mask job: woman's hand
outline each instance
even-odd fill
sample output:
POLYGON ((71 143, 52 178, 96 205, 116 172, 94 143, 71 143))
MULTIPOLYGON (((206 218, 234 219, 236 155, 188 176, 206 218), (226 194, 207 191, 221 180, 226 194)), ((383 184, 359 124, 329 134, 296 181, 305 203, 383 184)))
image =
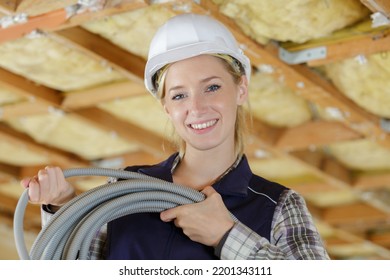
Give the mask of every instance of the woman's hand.
POLYGON ((75 197, 75 191, 73 187, 66 181, 64 175, 62 171, 59 167, 46 167, 45 169, 41 169, 35 177, 29 178, 25 178, 21 180, 21 184, 23 188, 28 188, 28 193, 30 202, 34 204, 43 204, 57 206, 61 206, 63 205, 74 197, 75 197))
POLYGON ((210 186, 204 188, 202 192, 206 195, 206 199, 198 203, 183 205, 163 211, 160 215, 161 220, 165 222, 173 221, 176 226, 182 228, 183 232, 192 240, 210 246, 216 247, 226 232, 233 227, 234 222, 228 210, 224 204, 220 195, 210 186))

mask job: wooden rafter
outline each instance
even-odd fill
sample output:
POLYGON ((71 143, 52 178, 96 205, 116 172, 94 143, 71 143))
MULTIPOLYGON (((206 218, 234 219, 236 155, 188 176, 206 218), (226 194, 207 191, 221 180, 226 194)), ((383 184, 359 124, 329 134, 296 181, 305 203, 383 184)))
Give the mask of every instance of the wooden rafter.
MULTIPOLYGON (((335 142, 369 137, 380 142, 389 147, 388 135, 384 135, 378 124, 379 119, 359 108, 346 98, 335 88, 307 67, 329 62, 362 52, 367 54, 388 49, 389 37, 388 31, 377 33, 376 37, 371 34, 357 38, 335 42, 328 42, 328 55, 326 60, 312 61, 305 65, 291 66, 279 61, 276 45, 261 46, 242 34, 233 22, 220 14, 210 1, 189 1, 170 1, 191 4, 194 12, 209 13, 228 24, 243 45, 247 47, 246 51, 255 66, 268 65, 273 69, 276 78, 283 77, 287 85, 307 100, 327 107, 338 108, 345 119, 342 123, 316 120, 291 128, 274 128, 255 119, 253 126, 253 142, 249 147, 249 158, 253 157, 257 149, 263 149, 273 155, 287 158, 308 168, 318 180, 312 181, 292 180, 291 188, 300 191, 304 196, 340 190, 349 190, 358 194, 389 186, 390 176, 388 171, 355 174, 335 160, 321 153, 321 147, 335 142)), ((17 103, 1 106, 0 120, 46 112, 52 108, 76 115, 107 131, 114 131, 125 139, 136 142, 142 146, 142 150, 112 158, 103 159, 102 164, 119 159, 122 166, 137 164, 151 164, 163 159, 171 152, 168 144, 163 152, 162 145, 165 140, 135 125, 119 119, 108 113, 95 107, 101 102, 146 94, 142 81, 144 60, 123 50, 104 39, 77 26, 89 20, 147 6, 154 1, 125 1, 107 0, 104 9, 94 12, 87 11, 73 15, 64 22, 57 24, 50 23, 49 18, 55 15, 50 12, 32 17, 38 25, 37 29, 50 32, 57 31, 49 35, 71 44, 88 55, 105 61, 125 75, 128 80, 75 92, 63 93, 39 86, 21 77, 0 68, 0 86, 20 95, 23 99, 17 103)), ((334 236, 325 241, 329 247, 362 245, 368 246, 377 252, 374 257, 390 259, 389 247, 389 214, 384 210, 363 200, 346 206, 321 208, 308 202, 310 208, 315 217, 330 223, 335 230, 334 236)), ((55 154, 52 160, 58 163, 74 159, 75 155, 64 153, 36 143, 31 139, 5 126, 0 126, 0 138, 22 142, 34 151, 55 154)), ((35 0, 14 1, 0 0, 0 12, 14 14, 30 7, 32 15, 39 7, 33 7, 35 0)), ((5 164, 0 164, 1 169, 14 178, 29 176, 36 173, 43 166, 15 167, 5 164)), ((7 216, 14 210, 15 198, 1 196, 0 205, 7 204, 7 216)), ((34 211, 31 216, 36 222, 34 230, 39 231, 39 211, 34 211)), ((21 30, 32 30, 34 22, 29 20, 21 30)), ((70 4, 75 1, 47 1, 47 4, 62 2, 70 4)), ((66 162, 68 167, 76 167, 77 163, 66 162)), ((24 32, 18 32, 17 36, 23 36, 24 32)), ((0 37, 4 34, 0 28, 0 37)))
MULTIPOLYGON (((33 102, 4 106, 6 115, 3 115, 3 118, 14 116, 18 113, 18 117, 23 113, 19 110, 14 110, 13 113, 9 107, 15 106, 24 109, 26 113, 30 113, 38 111, 45 111, 45 106, 65 111, 66 112, 71 112, 62 106, 62 99, 58 94, 58 92, 43 86, 38 86, 30 82, 19 76, 0 69, 2 79, 1 82, 9 88, 18 93, 23 95, 27 100, 33 100, 33 102)), ((125 139, 135 142, 146 150, 156 154, 166 153, 162 151, 163 139, 141 128, 119 119, 110 114, 96 108, 88 108, 75 111, 74 114, 87 120, 95 125, 104 129, 107 131, 115 131, 125 139)))
POLYGON ((20 0, 22 1, 17 1, 17 5, 15 11, 15 13, 25 13, 31 16, 35 16, 37 15, 49 13, 52 11, 63 9, 72 5, 78 4, 78 0, 60 0, 62 1, 54 0, 47 0, 43 1, 39 0, 20 0))
POLYGON ((96 19, 106 16, 133 10, 141 8, 146 6, 145 1, 135 0, 123 1, 119 4, 115 1, 107 1, 105 8, 98 11, 86 8, 81 11, 76 10, 81 7, 75 7, 74 14, 69 14, 73 9, 66 9, 73 4, 77 4, 79 2, 74 0, 60 1, 20 1, 14 1, 2 0, 0 3, 0 11, 11 16, 20 13, 28 13, 32 14, 26 22, 18 22, 6 28, 0 28, 0 43, 19 38, 26 35, 35 30, 46 31, 50 31, 59 30, 82 24, 85 21, 96 19), (38 10, 35 5, 38 2, 42 4, 38 10), (47 10, 48 12, 40 14, 42 11, 47 10), (59 7, 56 9, 53 7, 59 7))
POLYGON ((123 74, 131 80, 143 83, 144 68, 146 63, 144 59, 128 52, 120 48, 102 37, 87 31, 85 29, 78 27, 68 29, 59 31, 56 34, 71 43, 81 51, 91 56, 103 59, 109 63, 115 69, 123 74))
POLYGON ((84 109, 76 110, 75 113, 83 118, 91 121, 100 127, 108 131, 113 131, 119 136, 131 142, 135 142, 146 151, 156 155, 169 154, 173 151, 168 147, 164 152, 163 145, 165 140, 158 136, 124 120, 121 120, 111 114, 97 108, 88 108, 84 109))
POLYGON ((376 12, 380 12, 390 18, 390 2, 387 0, 360 0, 364 5, 368 7, 371 11, 376 12))
POLYGON ((75 155, 68 154, 58 150, 54 148, 50 148, 44 145, 37 143, 32 139, 28 136, 14 130, 4 124, 0 124, 0 139, 13 143, 18 143, 30 150, 44 155, 49 159, 49 164, 56 164, 61 167, 66 168, 78 166, 88 166, 87 162, 80 159, 75 155))
POLYGON ((340 122, 324 121, 311 121, 295 127, 285 129, 274 145, 277 148, 288 151, 319 147, 340 141, 352 140, 361 138, 363 136, 340 122))
POLYGON ((359 174, 354 178, 353 183, 354 188, 356 188, 362 190, 373 190, 381 188, 386 188, 389 186, 390 178, 390 170, 385 170, 381 172, 380 172, 361 174, 359 174))
POLYGON ((244 34, 236 25, 233 21, 220 13, 217 6, 210 1, 202 2, 198 5, 189 1, 182 1, 192 5, 193 11, 199 13, 210 14, 222 22, 230 29, 237 39, 246 49, 246 53, 254 66, 259 67, 262 65, 266 65, 273 69, 272 73, 278 80, 282 80, 301 97, 322 107, 330 107, 339 108, 344 117, 343 122, 356 131, 368 137, 375 138, 381 144, 390 148, 390 135, 385 133, 379 125, 379 118, 369 114, 349 100, 331 84, 307 67, 303 65, 289 65, 278 59, 277 50, 272 44, 266 47, 257 43, 244 34))
POLYGON ((113 83, 106 85, 100 86, 96 88, 87 89, 68 93, 64 93, 65 96, 61 106, 66 109, 72 110, 84 108, 93 107, 102 102, 110 101, 119 99, 124 98, 132 97, 146 94, 146 89, 142 84, 130 81, 120 81, 122 82, 113 83))
POLYGON ((11 14, 15 12, 17 7, 17 0, 0 0, 0 12, 1 12, 8 15, 9 14, 11 14))
POLYGON ((331 225, 346 228, 357 227, 362 230, 365 228, 372 228, 380 224, 385 225, 389 223, 389 214, 381 211, 369 205, 362 203, 354 203, 356 204, 338 206, 336 207, 331 207, 323 210, 322 219, 331 225))
POLYGON ((307 60, 306 64, 309 66, 317 66, 326 64, 361 55, 368 56, 375 53, 390 51, 390 27, 384 26, 373 28, 371 21, 366 21, 354 26, 338 31, 329 36, 318 39, 312 40, 302 44, 290 43, 282 43, 281 47, 288 51, 293 53, 299 51, 309 51, 312 49, 320 47, 325 48, 326 54, 325 58, 307 60))
POLYGON ((7 89, 12 92, 23 97, 31 102, 35 102, 36 101, 55 106, 60 106, 62 99, 58 91, 42 86, 37 85, 23 77, 10 72, 0 68, 0 87, 7 89))
POLYGON ((42 26, 46 26, 48 28, 54 28, 66 22, 67 16, 66 10, 62 9, 48 13, 50 14, 40 15, 29 18, 28 23, 16 24, 12 25, 6 28, 0 28, 0 43, 3 43, 7 41, 14 40, 21 37, 26 35, 38 29, 42 26))

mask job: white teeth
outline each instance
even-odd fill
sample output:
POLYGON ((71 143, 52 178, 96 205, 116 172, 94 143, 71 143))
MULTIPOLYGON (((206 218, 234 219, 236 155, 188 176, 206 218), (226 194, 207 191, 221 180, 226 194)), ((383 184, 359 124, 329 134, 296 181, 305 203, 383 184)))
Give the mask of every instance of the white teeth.
POLYGON ((196 124, 191 124, 191 127, 194 129, 198 130, 207 128, 215 124, 216 122, 216 120, 211 120, 213 121, 204 122, 206 123, 196 124))

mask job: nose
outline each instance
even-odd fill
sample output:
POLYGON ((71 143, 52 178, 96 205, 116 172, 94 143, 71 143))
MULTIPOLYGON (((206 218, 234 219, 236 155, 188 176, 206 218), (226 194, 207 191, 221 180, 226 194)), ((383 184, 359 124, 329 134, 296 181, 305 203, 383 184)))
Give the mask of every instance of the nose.
POLYGON ((207 104, 205 98, 201 95, 193 95, 191 98, 189 109, 190 114, 196 116, 200 115, 204 113, 207 107, 207 104))

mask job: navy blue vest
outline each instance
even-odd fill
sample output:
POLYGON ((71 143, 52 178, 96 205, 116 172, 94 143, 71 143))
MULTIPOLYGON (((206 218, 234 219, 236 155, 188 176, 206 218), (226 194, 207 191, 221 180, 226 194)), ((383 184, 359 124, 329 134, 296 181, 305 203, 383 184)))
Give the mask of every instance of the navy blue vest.
MULTIPOLYGON (((172 223, 166 223, 161 221, 158 213, 139 213, 125 216, 108 223, 108 242, 107 259, 114 259, 196 259, 216 259, 214 248, 192 241, 178 228, 172 223)), ((241 222, 262 236, 270 240, 271 225, 275 207, 280 195, 286 188, 276 183, 271 182, 253 174, 248 164, 245 155, 239 165, 213 186, 221 195, 226 206, 241 222)), ((165 161, 159 164, 151 166, 139 166, 127 167, 126 170, 139 172, 172 182, 171 170, 176 154, 174 154, 165 161)))

